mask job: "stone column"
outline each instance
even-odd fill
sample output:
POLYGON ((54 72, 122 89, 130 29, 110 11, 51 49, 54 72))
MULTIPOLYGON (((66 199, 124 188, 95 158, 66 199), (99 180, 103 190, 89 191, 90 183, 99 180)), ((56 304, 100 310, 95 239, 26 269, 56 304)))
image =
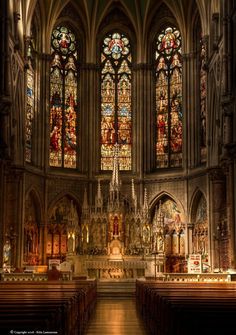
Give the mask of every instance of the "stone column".
POLYGON ((155 168, 155 156, 152 149, 154 146, 154 134, 156 122, 155 115, 155 110, 152 110, 153 102, 153 87, 152 68, 150 64, 144 63, 140 63, 133 66, 133 86, 135 89, 132 102, 132 121, 133 125, 137 124, 137 127, 133 126, 133 169, 141 181, 145 173, 155 168))
POLYGON ((221 162, 226 176, 226 211, 225 215, 226 219, 226 227, 223 227, 226 229, 225 233, 228 237, 229 238, 228 255, 230 264, 229 265, 230 267, 235 269, 236 265, 236 235, 235 218, 235 214, 234 199, 235 195, 234 192, 235 178, 233 166, 233 160, 229 158, 227 159, 229 160, 223 160, 225 161, 221 162))
POLYGON ((7 239, 10 241, 12 248, 12 253, 11 264, 13 267, 17 267, 21 266, 23 259, 22 245, 23 241, 22 231, 23 221, 23 210, 22 210, 24 198, 23 195, 23 175, 22 171, 17 170, 13 169, 9 170, 4 179, 4 184, 6 185, 5 192, 6 195, 4 199, 5 214, 4 218, 3 227, 3 235, 4 243, 7 239))
MULTIPOLYGON (((81 103, 80 101, 81 110, 79 111, 80 115, 80 121, 79 119, 80 129, 80 133, 79 137, 80 149, 81 154, 79 158, 79 168, 83 174, 83 172, 88 171, 89 180, 91 180, 94 175, 100 172, 100 164, 99 166, 100 159, 100 103, 100 88, 99 67, 94 63, 86 63, 81 66, 80 79, 83 84, 80 88, 80 94, 81 103), (81 132, 83 131, 83 137, 82 139, 81 132)), ((90 189, 89 196, 91 196, 90 194, 91 190, 90 189)))
POLYGON ((9 4, 7 0, 2 0, 0 3, 0 30, 1 34, 0 43, 0 158, 7 158, 9 155, 9 151, 8 147, 9 143, 9 135, 7 132, 9 120, 9 115, 10 111, 11 103, 9 92, 9 68, 10 64, 9 53, 9 10, 8 6, 9 4))
POLYGON ((212 24, 213 22, 212 27, 213 25, 212 33, 213 37, 212 38, 212 43, 213 49, 217 49, 219 40, 219 13, 217 12, 212 14, 212 24))
POLYGON ((194 224, 190 223, 187 223, 186 236, 187 234, 186 239, 186 254, 192 254, 193 252, 193 232, 194 224))
POLYGON ((47 242, 47 224, 46 226, 45 222, 41 222, 40 227, 40 242, 39 247, 40 245, 40 250, 39 254, 40 264, 48 265, 47 262, 46 254, 47 242))
POLYGON ((211 235, 209 235, 210 250, 212 262, 212 267, 219 267, 218 261, 219 257, 218 256, 219 251, 218 249, 216 237, 217 237, 217 228, 220 224, 223 213, 225 211, 226 207, 225 187, 226 187, 225 181, 225 177, 221 168, 214 168, 209 171, 211 184, 210 187, 210 203, 211 211, 212 215, 211 220, 209 223, 209 231, 211 231, 211 235))
POLYGON ((197 131, 198 127, 193 127, 193 125, 199 124, 199 118, 196 107, 196 99, 198 90, 197 85, 198 82, 195 78, 197 77, 196 66, 196 53, 187 53, 183 55, 183 61, 182 65, 183 71, 182 77, 183 75, 183 90, 182 94, 183 98, 183 126, 183 145, 183 157, 187 157, 183 161, 183 168, 185 169, 196 165, 198 149, 199 147, 199 136, 197 131), (190 85, 189 83, 194 83, 194 85, 190 85))

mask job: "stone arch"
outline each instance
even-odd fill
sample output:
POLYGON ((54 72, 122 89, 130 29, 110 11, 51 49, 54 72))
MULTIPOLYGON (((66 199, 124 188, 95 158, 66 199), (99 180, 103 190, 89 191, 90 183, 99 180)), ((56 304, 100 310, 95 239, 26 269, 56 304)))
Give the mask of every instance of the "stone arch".
POLYGON ((164 191, 162 191, 152 199, 149 205, 150 207, 150 211, 154 216, 154 213, 156 205, 158 205, 160 200, 166 199, 168 198, 175 202, 177 206, 177 208, 181 211, 182 215, 182 221, 185 222, 186 222, 186 212, 183 205, 179 199, 175 196, 172 194, 168 192, 164 191))
POLYGON ((63 197, 67 197, 74 201, 76 205, 79 210, 79 213, 81 213, 81 202, 77 195, 72 192, 62 191, 49 203, 47 210, 48 216, 52 213, 51 212, 56 203, 62 199, 63 197))
POLYGON ((186 217, 183 206, 180 201, 171 194, 167 192, 163 191, 156 196, 152 201, 152 206, 151 217, 152 225, 158 224, 156 220, 159 214, 160 202, 161 200, 161 209, 163 216, 164 233, 163 235, 165 255, 165 264, 167 272, 186 272, 186 263, 185 259, 186 249, 186 217))
POLYGON ((31 195, 34 199, 38 206, 37 209, 37 213, 39 217, 39 222, 43 222, 45 218, 44 219, 43 210, 43 203, 42 198, 39 192, 35 186, 33 185, 31 186, 30 186, 26 192, 25 196, 26 198, 31 195))
POLYGON ((46 249, 45 251, 47 259, 53 258, 57 258, 63 261, 68 253, 75 253, 79 247, 81 230, 80 220, 81 212, 81 207, 76 196, 70 192, 61 192, 51 203, 48 208, 47 215, 46 238, 46 249))
POLYGON ((189 209, 189 218, 190 222, 192 222, 194 221, 196 216, 197 206, 202 196, 203 197, 206 199, 205 195, 202 190, 197 187, 194 192, 191 199, 189 209))
POLYGON ((193 253, 202 255, 203 271, 208 271, 209 269, 208 261, 209 247, 209 221, 207 213, 207 203, 206 198, 199 188, 197 188, 194 193, 192 199, 190 210, 191 228, 189 236, 190 249, 193 253))

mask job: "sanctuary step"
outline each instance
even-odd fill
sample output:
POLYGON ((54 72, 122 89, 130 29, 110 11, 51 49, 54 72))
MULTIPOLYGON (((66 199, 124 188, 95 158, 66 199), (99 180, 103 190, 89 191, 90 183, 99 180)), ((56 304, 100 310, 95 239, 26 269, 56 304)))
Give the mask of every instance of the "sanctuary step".
POLYGON ((135 289, 136 291, 135 285, 136 281, 134 280, 111 280, 113 281, 105 280, 98 280, 97 285, 97 294, 98 298, 107 298, 105 299, 113 298, 111 299, 118 298, 126 298, 135 297, 135 289))

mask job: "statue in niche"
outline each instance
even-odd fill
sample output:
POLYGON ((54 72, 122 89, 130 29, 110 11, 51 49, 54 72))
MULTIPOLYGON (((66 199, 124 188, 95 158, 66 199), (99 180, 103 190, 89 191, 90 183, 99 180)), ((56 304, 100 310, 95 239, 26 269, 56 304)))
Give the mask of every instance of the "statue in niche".
POLYGON ((72 235, 71 233, 68 239, 68 245, 67 243, 68 248, 68 252, 70 253, 73 253, 74 251, 74 239, 72 235))
POLYGON ((157 241, 157 248, 158 252, 164 252, 164 237, 161 235, 159 235, 157 241))
POLYGON ((135 239, 135 226, 134 228, 135 223, 134 222, 131 224, 130 231, 130 242, 133 243, 134 243, 135 239))
POLYGON ((101 241, 101 229, 100 224, 96 224, 96 226, 94 226, 93 233, 93 243, 97 244, 95 245, 100 245, 101 241))
POLYGON ((141 243, 140 237, 141 239, 140 231, 140 227, 139 222, 137 223, 136 224, 134 228, 134 240, 132 241, 137 247, 140 246, 140 241, 141 243))
POLYGON ((6 265, 10 265, 11 261, 11 247, 10 242, 11 241, 7 240, 4 245, 3 250, 3 263, 6 265))
POLYGON ((82 229, 82 246, 83 250, 86 250, 87 248, 87 228, 85 224, 82 229))
POLYGON ((148 243, 150 242, 150 228, 148 224, 145 224, 143 227, 143 235, 142 233, 143 239, 143 243, 147 244, 148 243))

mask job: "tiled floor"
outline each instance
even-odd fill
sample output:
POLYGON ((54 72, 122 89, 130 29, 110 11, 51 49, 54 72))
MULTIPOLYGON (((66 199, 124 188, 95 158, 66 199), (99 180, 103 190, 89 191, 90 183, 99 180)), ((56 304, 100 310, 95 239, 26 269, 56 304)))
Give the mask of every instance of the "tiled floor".
POLYGON ((114 300, 110 299, 104 299, 98 300, 95 312, 91 318, 86 331, 84 335, 148 335, 142 322, 137 313, 135 304, 135 300, 130 298, 131 299, 118 299, 114 300))

